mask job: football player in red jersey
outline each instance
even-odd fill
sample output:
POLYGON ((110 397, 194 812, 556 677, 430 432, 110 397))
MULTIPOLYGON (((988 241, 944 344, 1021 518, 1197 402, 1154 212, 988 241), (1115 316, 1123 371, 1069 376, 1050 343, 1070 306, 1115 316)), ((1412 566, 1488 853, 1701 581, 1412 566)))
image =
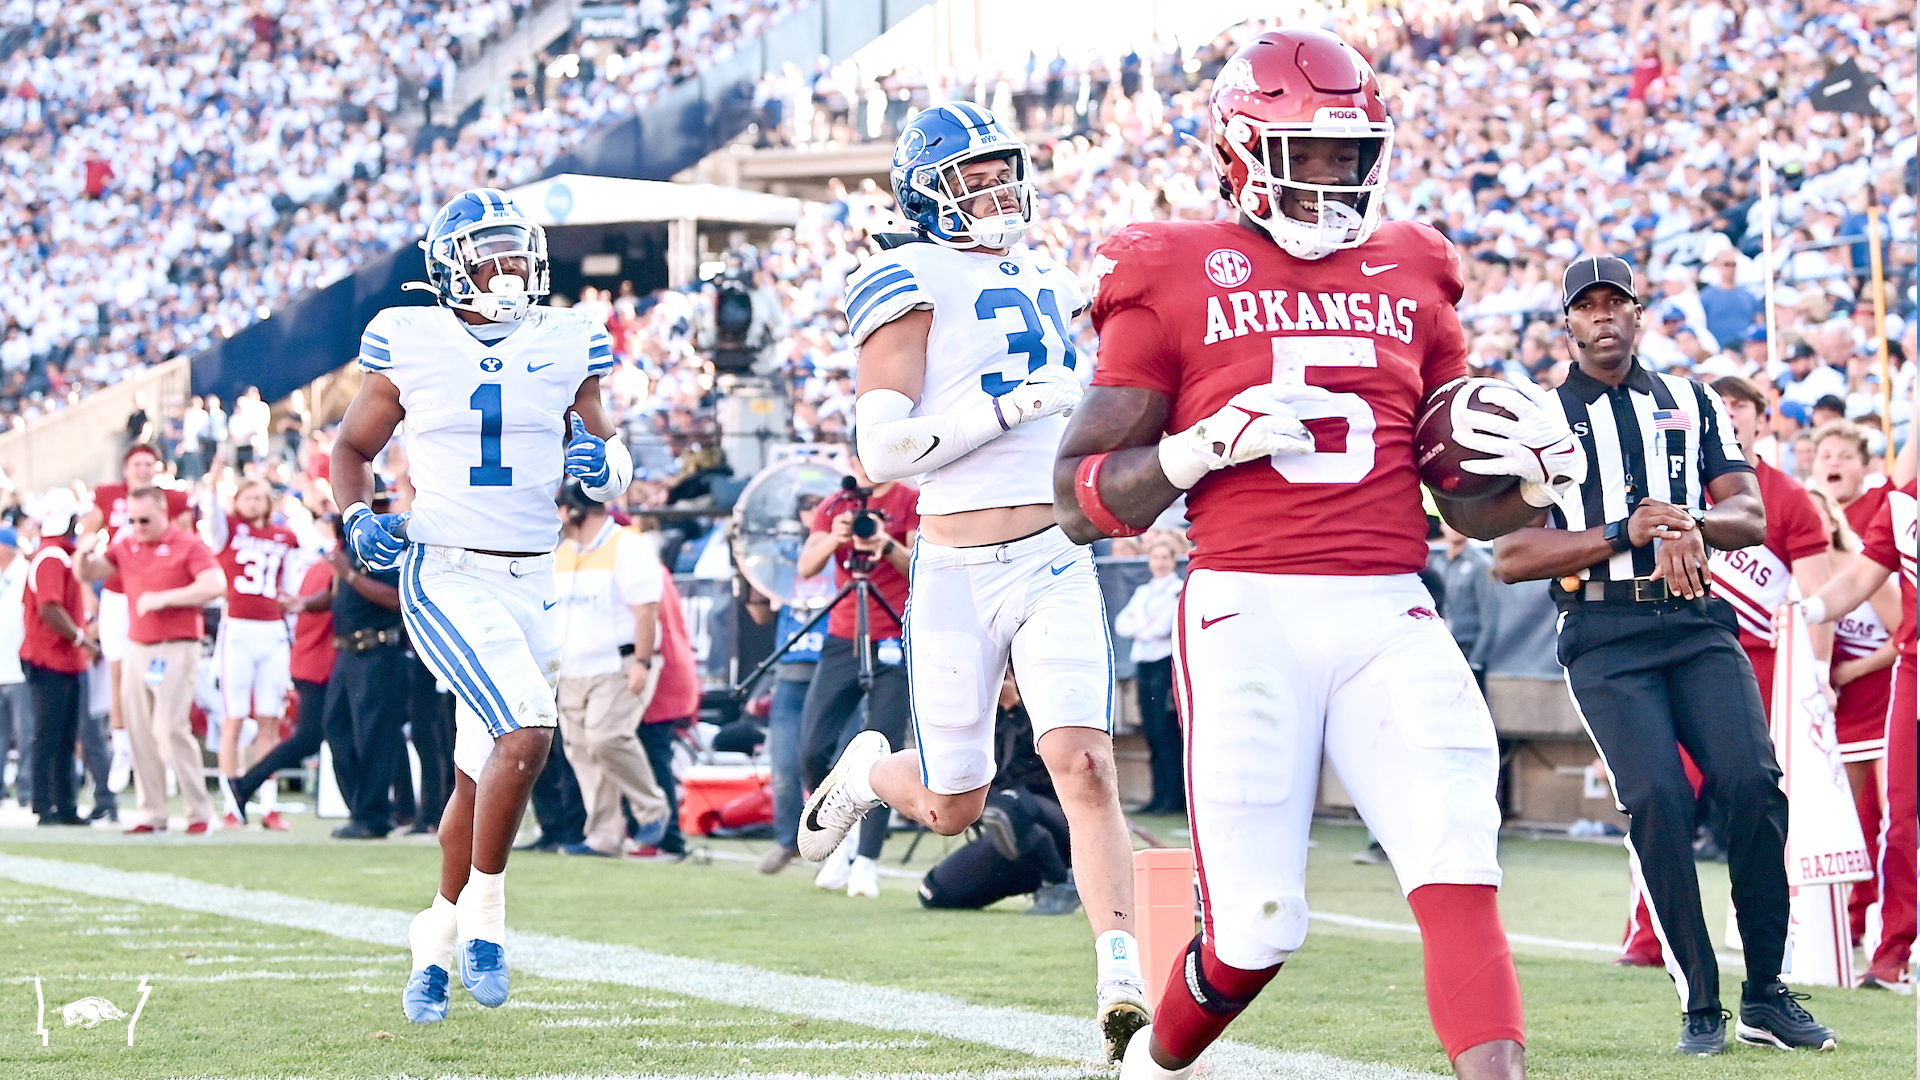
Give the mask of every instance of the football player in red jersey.
MULTIPOLYGON (((1171 976, 1152 1025, 1134 1037, 1123 1060, 1122 1080, 1186 1078, 1198 1057, 1306 939, 1306 838, 1324 753, 1389 856, 1423 931, 1429 1010, 1459 1077, 1523 1077, 1525 1069, 1519 988, 1497 909, 1497 737, 1473 675, 1416 576, 1428 552, 1414 444, 1414 417, 1432 390, 1467 373, 1458 256, 1438 232, 1417 223, 1380 223, 1393 131, 1369 65, 1337 37, 1315 29, 1264 33, 1225 65, 1212 90, 1214 149, 1236 220, 1138 223, 1115 233, 1096 258, 1093 319, 1101 334, 1100 365, 1058 452, 1055 513, 1076 541, 1140 532, 1184 492, 1195 546, 1176 630, 1176 691, 1188 738, 1189 809, 1205 924, 1171 976)), ((1488 389, 1510 415, 1473 413, 1454 438, 1493 457, 1471 467, 1523 481, 1501 496, 1441 509, 1460 531, 1486 538, 1520 527, 1584 475, 1585 457, 1569 430, 1518 390, 1488 389)))
MULTIPOLYGON (((230 515, 218 505, 217 489, 209 485, 206 509, 211 545, 227 580, 225 610, 216 641, 215 660, 219 674, 223 713, 218 759, 228 828, 246 822, 245 801, 239 798, 239 778, 246 770, 239 747, 245 721, 254 720, 256 727, 248 757, 255 761, 278 742, 279 727, 291 682, 290 661, 291 638, 278 596, 298 590, 299 573, 289 556, 301 545, 288 526, 272 522, 273 492, 266 480, 251 476, 238 482, 230 515)), ((260 789, 264 825, 271 830, 286 827, 274 804, 276 785, 271 782, 260 789)))

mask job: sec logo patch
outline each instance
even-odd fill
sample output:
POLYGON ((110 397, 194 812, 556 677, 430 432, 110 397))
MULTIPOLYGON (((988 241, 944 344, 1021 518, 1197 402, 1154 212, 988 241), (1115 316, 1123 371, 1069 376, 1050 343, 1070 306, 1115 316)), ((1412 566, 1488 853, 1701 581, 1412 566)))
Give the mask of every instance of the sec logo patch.
POLYGON ((1235 249, 1217 249, 1208 255, 1205 261, 1207 276, 1217 285, 1224 288, 1236 287, 1247 281, 1251 273, 1251 263, 1247 256, 1235 249))
POLYGON ((480 366, 483 371, 490 373, 494 373, 499 371, 503 368, 503 363, 498 357, 487 357, 480 360, 480 366))

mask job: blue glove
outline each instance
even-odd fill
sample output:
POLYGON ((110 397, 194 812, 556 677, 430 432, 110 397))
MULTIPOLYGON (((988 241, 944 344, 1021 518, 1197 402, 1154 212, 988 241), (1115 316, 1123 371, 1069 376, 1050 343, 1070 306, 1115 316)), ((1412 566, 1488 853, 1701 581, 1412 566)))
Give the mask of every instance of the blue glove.
POLYGON ((376 514, 362 504, 351 509, 343 522, 349 548, 356 559, 370 571, 388 571, 398 567, 407 547, 406 526, 410 513, 376 514))
POLYGON ((608 460, 606 442, 588 431, 578 413, 569 413, 570 435, 565 452, 565 474, 581 481, 583 487, 593 489, 605 487, 611 479, 611 467, 608 460))

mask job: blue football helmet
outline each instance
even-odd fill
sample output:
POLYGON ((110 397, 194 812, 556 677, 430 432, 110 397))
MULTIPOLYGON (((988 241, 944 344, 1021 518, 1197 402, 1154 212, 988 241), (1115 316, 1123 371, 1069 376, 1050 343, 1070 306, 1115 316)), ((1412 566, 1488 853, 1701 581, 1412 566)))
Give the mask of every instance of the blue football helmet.
POLYGON ((892 162, 891 185, 900 212, 934 242, 955 249, 979 247, 1002 249, 1012 246, 1032 223, 1033 184, 1030 154, 1025 144, 1010 134, 988 110, 961 100, 918 112, 898 139, 892 162), (960 172, 969 163, 988 158, 1003 159, 1012 167, 1011 179, 969 191, 960 172))
POLYGON ((408 285, 434 292, 443 306, 475 312, 493 323, 517 321, 550 290, 549 262, 544 230, 499 189, 479 188, 462 191, 437 212, 420 247, 425 251, 429 283, 408 285), (481 267, 491 262, 494 271, 484 292, 476 280, 481 267))

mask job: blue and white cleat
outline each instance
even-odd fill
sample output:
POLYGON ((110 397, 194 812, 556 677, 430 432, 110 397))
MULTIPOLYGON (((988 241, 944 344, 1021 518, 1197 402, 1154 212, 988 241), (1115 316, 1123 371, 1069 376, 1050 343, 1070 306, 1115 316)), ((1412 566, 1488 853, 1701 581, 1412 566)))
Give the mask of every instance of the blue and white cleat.
POLYGON ((460 950, 463 984, 478 1004, 495 1009, 506 1002, 509 992, 509 980, 504 948, 501 944, 476 938, 462 942, 460 950))
POLYGON ((413 971, 403 995, 403 1008, 408 1019, 415 1023, 433 1023, 443 1021, 449 1008, 449 975, 446 969, 438 965, 430 965, 426 969, 413 971))

